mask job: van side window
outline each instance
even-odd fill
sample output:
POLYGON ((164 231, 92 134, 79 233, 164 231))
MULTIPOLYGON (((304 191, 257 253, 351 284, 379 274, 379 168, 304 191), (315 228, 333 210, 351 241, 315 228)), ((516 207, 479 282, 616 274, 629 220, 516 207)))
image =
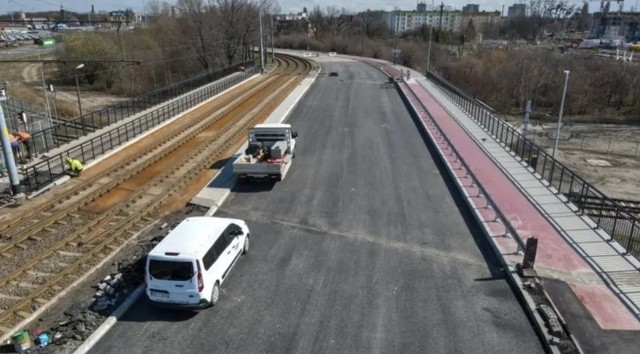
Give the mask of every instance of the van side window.
POLYGON ((218 256, 222 255, 228 244, 227 240, 226 239, 224 236, 220 236, 216 241, 213 246, 215 252, 218 256))
POLYGON ((239 235, 241 231, 240 227, 234 224, 231 224, 225 229, 224 234, 228 241, 228 243, 231 243, 233 239, 239 235))
POLYGON ((202 259, 205 270, 209 270, 218 257, 218 256, 215 251, 215 244, 210 247, 210 248, 203 257, 203 259, 202 259))

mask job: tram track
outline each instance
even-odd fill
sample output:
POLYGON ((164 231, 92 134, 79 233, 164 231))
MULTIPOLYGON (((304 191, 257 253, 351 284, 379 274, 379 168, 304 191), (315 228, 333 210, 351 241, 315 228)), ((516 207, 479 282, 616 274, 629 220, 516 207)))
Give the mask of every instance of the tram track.
POLYGON ((92 180, 98 187, 89 186, 78 193, 67 191, 63 194, 69 198, 56 206, 54 212, 47 214, 41 219, 23 226, 13 233, 10 242, 0 245, 0 321, 3 325, 0 331, 6 334, 7 328, 17 324, 33 315, 35 308, 48 303, 58 292, 71 284, 78 273, 85 273, 125 242, 153 222, 155 212, 202 171, 210 167, 227 150, 243 138, 245 131, 265 117, 260 114, 283 100, 298 83, 301 77, 312 69, 310 62, 295 57, 281 56, 278 60, 281 71, 252 86, 251 96, 244 95, 238 104, 225 106, 182 132, 175 134, 175 138, 148 151, 139 159, 128 160, 128 168, 110 172, 119 177, 97 172, 92 180), (106 181, 110 176, 114 181, 106 181))

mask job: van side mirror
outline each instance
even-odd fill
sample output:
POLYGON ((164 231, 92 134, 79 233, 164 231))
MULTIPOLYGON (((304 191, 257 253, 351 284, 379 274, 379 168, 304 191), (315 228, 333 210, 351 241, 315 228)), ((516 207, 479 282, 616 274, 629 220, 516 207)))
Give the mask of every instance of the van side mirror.
POLYGON ((298 134, 295 130, 293 133, 292 131, 292 138, 295 138, 293 139, 297 138, 298 134))

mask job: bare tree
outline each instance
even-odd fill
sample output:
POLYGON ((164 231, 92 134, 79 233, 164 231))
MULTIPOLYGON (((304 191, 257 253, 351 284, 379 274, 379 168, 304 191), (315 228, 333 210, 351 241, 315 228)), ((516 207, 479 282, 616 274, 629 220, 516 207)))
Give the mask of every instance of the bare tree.
POLYGON ((210 35, 212 28, 210 27, 211 21, 209 14, 209 8, 204 0, 178 0, 177 7, 181 14, 186 20, 181 22, 186 41, 191 44, 194 52, 204 69, 209 69, 211 65, 209 55, 207 48, 210 41, 210 35), (192 37, 192 33, 195 34, 195 38, 192 37))

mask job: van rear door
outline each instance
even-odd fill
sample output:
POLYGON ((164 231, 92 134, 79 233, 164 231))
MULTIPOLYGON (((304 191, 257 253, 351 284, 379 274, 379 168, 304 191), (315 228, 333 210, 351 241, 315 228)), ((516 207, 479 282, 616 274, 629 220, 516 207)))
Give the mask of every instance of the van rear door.
POLYGON ((198 291, 197 270, 197 266, 194 260, 189 258, 167 257, 156 257, 149 255, 147 263, 147 292, 150 300, 160 302, 183 304, 196 304, 200 302, 200 295, 198 291))

